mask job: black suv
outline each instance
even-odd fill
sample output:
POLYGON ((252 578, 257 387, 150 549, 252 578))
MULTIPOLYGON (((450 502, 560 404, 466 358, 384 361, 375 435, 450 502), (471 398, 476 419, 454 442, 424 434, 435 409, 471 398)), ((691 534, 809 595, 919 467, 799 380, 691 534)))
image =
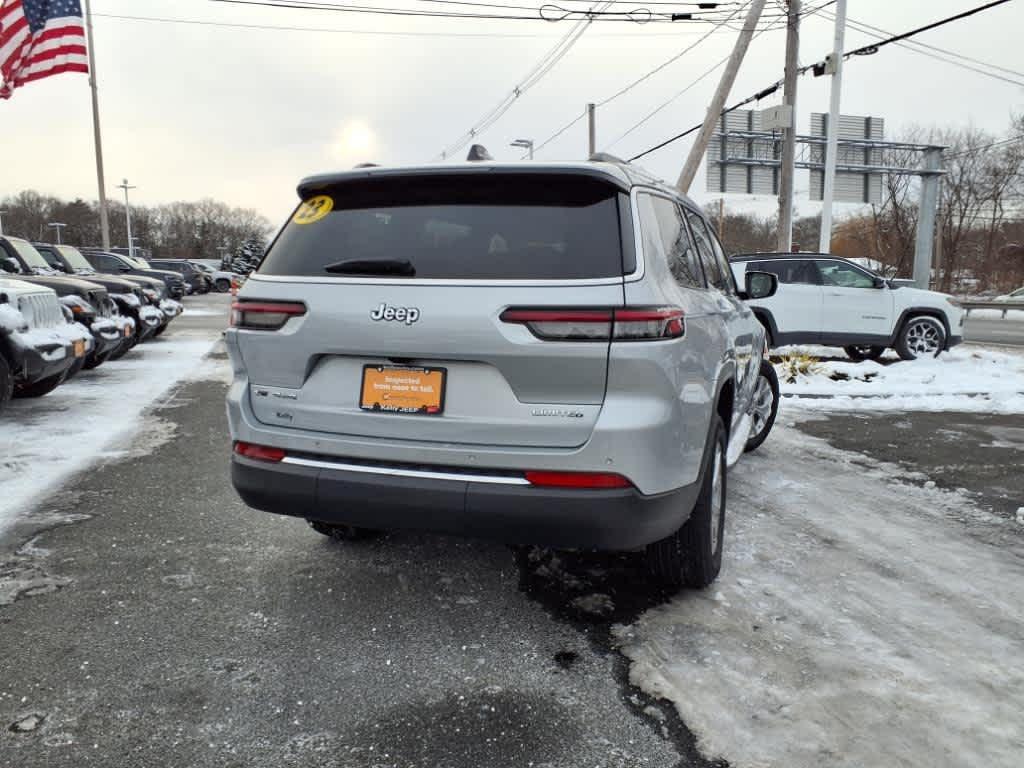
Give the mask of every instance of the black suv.
POLYGON ((166 285, 170 298, 179 299, 185 295, 185 282, 179 273, 167 270, 154 269, 144 260, 138 257, 134 258, 93 248, 81 248, 81 252, 97 272, 118 275, 140 275, 162 279, 166 285))
MULTIPOLYGON (((72 313, 75 320, 90 330, 95 343, 83 363, 85 367, 92 368, 107 360, 122 344, 124 338, 119 328, 113 320, 113 313, 106 287, 84 279, 58 275, 49 265, 44 258, 28 241, 18 238, 0 236, 0 268, 20 280, 49 288, 55 291, 61 301, 72 313)), ((69 376, 77 372, 76 368, 69 376)))
POLYGON ((172 271, 179 273, 191 288, 193 293, 202 294, 208 293, 212 286, 212 280, 201 270, 186 260, 176 259, 151 259, 147 261, 153 268, 172 271))

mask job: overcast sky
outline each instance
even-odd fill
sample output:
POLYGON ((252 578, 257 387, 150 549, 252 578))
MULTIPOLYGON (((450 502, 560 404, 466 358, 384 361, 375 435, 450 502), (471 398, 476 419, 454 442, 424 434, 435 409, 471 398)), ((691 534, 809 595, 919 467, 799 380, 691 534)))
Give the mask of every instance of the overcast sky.
MULTIPOLYGON (((428 162, 499 101, 569 28, 567 22, 444 20, 240 6, 199 0, 93 0, 108 192, 125 177, 138 186, 133 199, 147 203, 211 197, 260 210, 277 225, 295 205, 295 184, 304 174, 348 167, 360 161, 400 164, 428 162), (104 14, 375 32, 384 34, 246 29, 111 18, 104 14)), ((478 139, 500 160, 520 156, 508 143, 522 137, 542 141, 582 111, 586 102, 602 100, 695 41, 708 25, 675 21, 671 24, 594 23, 557 66, 478 139)), ((1011 113, 1024 111, 1024 89, 891 45, 873 56, 855 58, 845 68, 842 113, 885 117, 888 138, 911 124, 973 125, 999 133, 1006 131, 1011 113)), ((66 74, 27 85, 0 106, 0 196, 28 188, 65 197, 97 197, 89 93, 85 75, 66 74)), ((611 141, 730 52, 736 33, 724 29, 630 92, 598 111, 598 148, 628 157, 701 120, 717 80, 717 72, 676 100, 638 130, 613 145, 611 141)), ((916 39, 1010 69, 1023 70, 1024 2, 1014 1, 916 39)), ((849 0, 849 17, 896 33, 981 4, 976 0, 849 0)), ((785 31, 762 33, 751 46, 729 101, 748 96, 782 76, 785 31)), ((833 23, 821 15, 804 20, 800 62, 818 61, 832 47, 833 23)), ((828 111, 828 79, 801 78, 797 125, 806 132, 811 111, 828 111)), ((586 150, 586 125, 583 120, 538 154, 538 160, 582 159, 586 150)), ((683 140, 644 159, 649 170, 674 181, 690 145, 683 140)), ((872 41, 865 34, 848 30, 847 49, 872 41)), ((697 200, 708 201, 702 172, 692 191, 697 200)), ((414 0, 392 0, 384 5, 437 8, 414 0)), ((729 196, 729 207, 747 206, 743 197, 729 196)), ((802 174, 796 186, 806 199, 807 179, 802 174)), ((761 199, 758 210, 771 210, 770 201, 761 199)), ((760 106, 782 101, 775 95, 760 106)))

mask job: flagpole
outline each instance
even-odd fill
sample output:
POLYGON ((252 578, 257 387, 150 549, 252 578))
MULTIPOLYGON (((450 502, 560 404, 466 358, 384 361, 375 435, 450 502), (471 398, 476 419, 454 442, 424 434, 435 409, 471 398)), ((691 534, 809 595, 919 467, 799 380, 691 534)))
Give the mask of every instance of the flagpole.
POLYGON ((111 245, 107 201, 106 197, 101 132, 98 101, 98 92, 94 51, 93 31, 90 0, 85 0, 84 5, 88 48, 89 82, 91 88, 97 176, 99 197, 102 246, 104 250, 109 250, 111 245))

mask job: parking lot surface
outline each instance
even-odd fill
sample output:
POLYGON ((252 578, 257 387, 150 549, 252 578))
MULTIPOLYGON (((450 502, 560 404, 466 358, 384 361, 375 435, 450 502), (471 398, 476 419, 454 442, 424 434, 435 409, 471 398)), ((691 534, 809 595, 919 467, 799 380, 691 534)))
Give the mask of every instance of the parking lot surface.
MULTIPOLYGON (((223 400, 229 371, 221 346, 144 416, 127 451, 111 453, 92 469, 50 489, 0 542, 0 765, 25 766, 600 766, 780 765, 1013 765, 1024 744, 1019 718, 1023 680, 1024 537, 1009 508, 1020 491, 1012 478, 995 494, 992 465, 1020 458, 1020 423, 944 414, 795 417, 784 412, 763 453, 743 459, 733 472, 723 580, 707 590, 670 597, 648 586, 638 556, 562 553, 403 533, 354 544, 339 544, 315 534, 300 521, 248 510, 230 488, 223 400)), ((210 297, 167 334, 217 341, 226 298, 210 297)))

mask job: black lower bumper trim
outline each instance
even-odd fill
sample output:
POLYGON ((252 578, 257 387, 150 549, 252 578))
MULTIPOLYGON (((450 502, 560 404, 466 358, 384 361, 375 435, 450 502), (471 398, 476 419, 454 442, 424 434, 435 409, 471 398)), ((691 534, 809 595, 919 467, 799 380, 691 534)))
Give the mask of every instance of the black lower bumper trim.
POLYGON ((232 459, 232 483, 243 500, 251 507, 273 513, 382 530, 419 530, 520 544, 533 544, 557 547, 617 550, 636 549, 669 535, 688 519, 698 492, 698 483, 656 496, 642 495, 634 489, 562 489, 454 480, 383 475, 258 461, 234 455, 232 459))

